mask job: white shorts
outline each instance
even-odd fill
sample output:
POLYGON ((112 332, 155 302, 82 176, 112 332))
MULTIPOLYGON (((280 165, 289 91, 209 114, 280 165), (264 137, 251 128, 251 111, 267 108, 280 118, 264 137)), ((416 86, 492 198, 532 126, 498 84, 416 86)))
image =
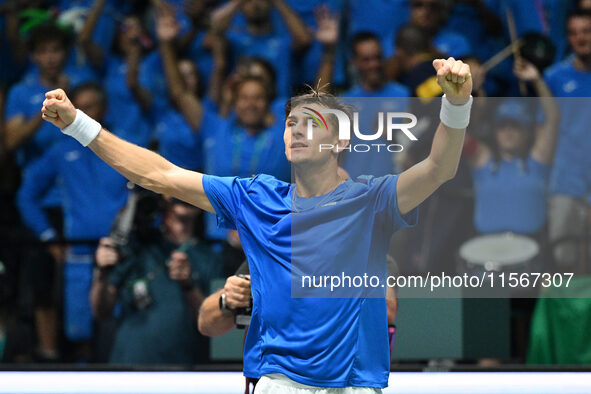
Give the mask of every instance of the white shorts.
POLYGON ((290 379, 285 375, 277 373, 278 374, 270 374, 262 376, 256 385, 255 394, 381 394, 382 390, 377 388, 361 387, 347 387, 343 388, 321 387, 307 385, 298 383, 290 379))

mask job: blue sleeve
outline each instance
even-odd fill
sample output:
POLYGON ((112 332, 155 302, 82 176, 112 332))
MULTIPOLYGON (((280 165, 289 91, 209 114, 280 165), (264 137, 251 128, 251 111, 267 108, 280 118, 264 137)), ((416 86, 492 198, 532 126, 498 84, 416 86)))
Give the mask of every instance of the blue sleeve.
POLYGON ((20 86, 15 86, 9 91, 8 96, 6 101, 5 112, 5 119, 8 120, 18 115, 22 115, 25 116, 24 105, 22 90, 20 86))
POLYGON ((386 228, 393 232, 406 227, 412 227, 416 225, 418 221, 418 206, 403 216, 399 211, 397 199, 397 192, 396 188, 399 175, 388 175, 378 178, 373 178, 370 182, 370 188, 374 189, 376 196, 375 204, 376 210, 376 214, 383 215, 383 220, 386 228))
POLYGON ((560 88, 560 84, 557 78, 557 75, 561 75, 560 74, 556 72, 557 68, 553 66, 552 66, 544 72, 544 79, 549 88, 553 95, 557 97, 561 96, 560 88))
POLYGON ((117 23, 112 15, 107 15, 103 12, 99 18, 96 28, 93 33, 93 41, 104 50, 105 57, 109 57, 110 50, 115 34, 117 26, 117 23))
POLYGON ((26 170, 17 197, 17 204, 22 218, 25 223, 40 239, 45 240, 52 239, 56 235, 42 207, 42 198, 55 182, 58 171, 59 159, 56 148, 52 149, 44 155, 38 160, 29 165, 26 170))
POLYGON ((203 175, 203 184, 204 190, 210 202, 215 210, 217 218, 218 226, 223 228, 236 229, 236 216, 239 210, 241 195, 243 188, 238 177, 220 177, 208 175, 203 175))
POLYGON ((529 170, 535 174, 541 179, 545 180, 549 180, 550 176, 551 169, 551 165, 537 161, 530 155, 528 159, 529 170))
POLYGON ((199 131, 203 139, 215 136, 217 131, 221 128, 221 124, 223 120, 219 114, 217 113, 215 109, 210 107, 208 108, 204 106, 204 111, 199 131))

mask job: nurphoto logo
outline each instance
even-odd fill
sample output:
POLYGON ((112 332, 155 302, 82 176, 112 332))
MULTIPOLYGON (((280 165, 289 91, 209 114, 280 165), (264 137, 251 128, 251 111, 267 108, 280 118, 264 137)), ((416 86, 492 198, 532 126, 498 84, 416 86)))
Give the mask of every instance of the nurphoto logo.
MULTIPOLYGON (((307 140, 313 139, 314 125, 321 129, 328 130, 327 122, 323 114, 331 114, 337 117, 338 123, 339 140, 351 140, 351 130, 358 139, 362 141, 375 141, 372 143, 360 143, 350 144, 346 147, 335 146, 339 150, 344 151, 365 152, 387 150, 390 152, 402 152, 403 146, 399 144, 393 143, 395 131, 401 131, 409 140, 414 141, 418 140, 410 130, 417 125, 417 118, 414 114, 403 112, 377 112, 377 130, 371 134, 362 133, 359 128, 359 112, 353 112, 353 118, 352 122, 348 115, 343 111, 335 109, 323 109, 318 111, 310 107, 302 107, 307 111, 303 114, 309 116, 307 124, 307 140), (386 141, 383 140, 385 122, 385 131, 386 141), (388 143, 375 143, 375 142, 381 140, 388 143)), ((334 144, 320 144, 319 150, 331 150, 335 148, 334 144)))

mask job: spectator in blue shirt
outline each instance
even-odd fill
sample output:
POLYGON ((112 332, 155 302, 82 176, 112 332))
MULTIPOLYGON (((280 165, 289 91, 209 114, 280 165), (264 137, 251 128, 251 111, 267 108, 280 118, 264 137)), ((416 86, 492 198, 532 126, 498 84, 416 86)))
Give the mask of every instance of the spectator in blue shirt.
MULTIPOLYGON (((177 110, 165 112, 166 116, 161 117, 159 129, 160 151, 178 164, 184 164, 190 167, 205 168, 207 172, 229 176, 247 176, 262 172, 269 172, 281 179, 290 179, 289 166, 279 147, 283 144, 281 131, 282 123, 269 107, 273 91, 268 89, 270 81, 247 74, 236 81, 233 85, 231 111, 227 117, 220 116, 214 107, 198 95, 191 78, 183 80, 171 40, 178 33, 174 18, 170 15, 160 17, 157 23, 157 29, 160 40, 160 52, 163 60, 169 96, 177 110)), ((226 239, 226 232, 217 229, 213 215, 208 215, 208 236, 218 239, 226 239)))
POLYGON ((76 33, 80 46, 76 46, 71 52, 68 60, 68 64, 83 66, 88 62, 92 66, 95 61, 95 57, 104 57, 109 54, 120 22, 131 10, 132 3, 113 0, 59 0, 57 9, 59 13, 57 19, 59 23, 70 27, 76 33))
MULTIPOLYGON (((356 98, 368 98, 373 97, 377 98, 396 97, 405 98, 409 96, 409 90, 404 86, 395 82, 388 82, 385 73, 385 63, 378 35, 368 32, 360 32, 353 39, 351 45, 353 55, 352 62, 359 82, 342 96, 352 98, 346 101, 354 105, 359 113, 359 126, 362 133, 369 134, 375 130, 377 112, 384 111, 402 112, 406 107, 406 100, 356 100, 356 98)), ((394 158, 393 154, 382 148, 379 152, 347 152, 343 162, 343 167, 353 179, 361 175, 383 176, 394 172, 394 158)), ((351 145, 364 143, 354 134, 351 140, 351 145)), ((393 143, 387 141, 384 136, 384 143, 393 143)))
POLYGON ((74 68, 66 68, 65 62, 70 45, 70 37, 67 32, 52 24, 43 24, 31 31, 28 42, 30 56, 39 71, 29 75, 10 89, 5 107, 6 129, 5 143, 8 151, 18 149, 18 162, 21 167, 25 167, 33 160, 39 157, 60 138, 53 133, 42 121, 38 114, 38 109, 44 99, 44 91, 59 86, 71 88, 84 81, 92 79, 93 76, 74 68))
MULTIPOLYGON (((55 240, 56 234, 42 208, 41 198, 52 185, 57 184, 61 195, 64 220, 64 235, 67 240, 96 240, 108 234, 118 211, 124 206, 128 193, 127 180, 81 146, 65 139, 53 147, 29 168, 24 177, 18 196, 18 206, 25 223, 42 240, 55 240)), ((93 244, 88 245, 75 245, 71 247, 64 266, 64 328, 67 339, 78 342, 84 342, 92 337, 92 319, 88 302, 92 273, 92 262, 93 244)), ((72 100, 85 111, 103 120, 107 105, 105 91, 97 84, 89 83, 80 85, 72 91, 72 100)), ((116 124, 111 124, 113 132, 140 145, 147 145, 147 130, 124 130, 116 124)))
POLYGON ((253 76, 259 78, 264 82, 271 101, 270 107, 272 112, 281 118, 283 113, 285 104, 289 98, 285 96, 277 96, 276 87, 276 74, 274 69, 270 62, 263 58, 259 57, 242 57, 238 62, 233 72, 224 82, 221 95, 219 96, 218 107, 219 114, 224 117, 230 115, 235 97, 234 96, 236 83, 246 76, 253 76))
MULTIPOLYGON (((249 176, 260 173, 270 173, 277 178, 288 181, 290 177, 290 166, 283 153, 283 122, 270 111, 268 91, 264 80, 253 76, 246 76, 239 80, 235 86, 233 113, 226 118, 222 118, 216 113, 212 111, 205 111, 201 125, 201 132, 203 136, 203 153, 205 160, 205 170, 210 173, 218 174, 222 176, 249 176)), ((207 230, 210 237, 225 239, 225 231, 220 231, 216 225, 215 216, 207 214, 207 230)))
POLYGON ((184 12, 176 14, 181 26, 181 35, 178 41, 178 45, 180 52, 184 54, 195 63, 199 72, 199 77, 206 89, 208 85, 214 68, 214 56, 217 42, 211 39, 211 34, 207 34, 210 26, 209 16, 216 2, 213 0, 186 0, 182 9, 184 12))
POLYGON ((450 12, 446 27, 453 31, 463 35, 469 42, 474 55, 481 61, 487 61, 495 52, 494 42, 500 39, 505 31, 502 18, 494 11, 496 11, 491 5, 491 0, 459 0, 454 2, 450 12))
POLYGON ((172 14, 158 16, 156 23, 159 53, 163 64, 168 96, 171 102, 171 107, 156 116, 156 133, 159 151, 162 155, 175 164, 184 168, 196 170, 203 167, 202 142, 202 137, 199 132, 204 109, 204 104, 200 92, 200 77, 194 63, 187 59, 177 60, 177 52, 173 42, 179 32, 179 26, 176 19, 172 14))
MULTIPOLYGON (((412 25, 425 29, 428 33, 433 45, 438 51, 447 56, 458 58, 472 53, 472 49, 469 41, 463 34, 453 30, 448 26, 447 21, 450 11, 448 3, 442 0, 409 0, 410 12, 408 22, 412 25)), ((384 47, 386 57, 392 56, 394 51, 394 44, 396 40, 397 29, 387 39, 388 45, 384 47)))
MULTIPOLYGON (((67 86, 78 83, 89 76, 77 69, 65 67, 65 62, 70 42, 70 36, 53 24, 42 24, 30 30, 26 45, 29 56, 37 71, 26 76, 9 90, 4 111, 6 123, 3 132, 3 153, 10 153, 16 150, 16 160, 19 167, 26 173, 31 163, 40 157, 57 142, 66 140, 56 135, 44 123, 38 114, 38 108, 43 104, 45 89, 59 86, 67 86)), ((55 266, 62 258, 61 248, 53 245, 48 248, 36 245, 28 249, 24 255, 24 275, 31 285, 38 346, 37 352, 40 359, 54 360, 59 357, 58 351, 56 303, 56 282, 54 278, 55 266)), ((51 217, 57 228, 60 223, 61 213, 59 209, 62 201, 56 187, 51 187, 42 198, 42 207, 51 217)), ((19 45, 18 32, 14 31, 16 36, 13 45, 19 45)), ((41 234, 41 239, 48 239, 50 234, 41 234)), ((17 18, 16 12, 10 17, 17 18)))
POLYGON ((286 96, 290 93, 292 52, 300 52, 308 48, 311 43, 311 36, 306 26, 295 12, 282 0, 231 0, 216 10, 212 16, 212 28, 216 34, 225 35, 229 42, 232 61, 234 64, 242 56, 259 56, 267 59, 274 66, 278 79, 277 91, 279 95, 286 96), (286 36, 274 30, 271 13, 274 8, 279 12, 290 34, 286 36), (242 12, 246 21, 246 26, 231 26, 232 19, 238 11, 242 12))
POLYGON ((98 74, 101 75, 104 86, 110 93, 107 111, 105 118, 109 123, 116 122, 120 124, 125 121, 127 126, 145 129, 150 128, 146 118, 152 103, 150 92, 139 83, 139 70, 140 62, 151 46, 151 41, 144 29, 138 16, 132 15, 125 17, 117 26, 115 33, 112 52, 100 50, 101 46, 90 36, 97 28, 97 21, 104 12, 100 5, 105 2, 100 2, 92 10, 84 27, 80 41, 85 52, 98 74))
POLYGON ((546 219, 547 186, 558 133, 559 114, 549 89, 536 67, 524 60, 517 60, 515 73, 521 80, 533 84, 538 96, 543 98, 538 101, 544 111, 545 120, 543 124, 537 125, 534 109, 529 107, 526 100, 513 99, 501 101, 496 110, 493 125, 494 134, 491 143, 480 143, 472 161, 475 196, 475 210, 474 219, 476 230, 481 233, 497 233, 507 231, 533 236, 541 239, 546 219))
POLYGON ((348 5, 350 9, 350 21, 348 27, 348 36, 353 37, 361 32, 371 32, 379 36, 382 46, 389 52, 392 45, 392 38, 395 31, 409 21, 409 0, 351 0, 348 5))
MULTIPOLYGON (((591 138, 589 138, 589 121, 588 100, 558 99, 561 112, 561 131, 551 178, 550 188, 551 196, 549 214, 549 235, 551 243, 562 239, 568 241, 555 246, 554 255, 556 262, 563 266, 572 266, 578 262, 577 239, 582 234, 586 217, 585 211, 591 192, 591 159, 589 153, 591 149, 591 138)), ((567 37, 574 54, 565 60, 549 68, 545 74, 545 79, 555 97, 589 97, 591 90, 591 11, 580 10, 569 15, 567 23, 567 37)))

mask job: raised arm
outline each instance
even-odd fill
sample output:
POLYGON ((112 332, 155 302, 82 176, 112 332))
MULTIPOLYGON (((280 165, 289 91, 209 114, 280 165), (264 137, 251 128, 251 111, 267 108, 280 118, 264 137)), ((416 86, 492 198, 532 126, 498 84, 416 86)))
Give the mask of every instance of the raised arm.
POLYGON ((554 97, 538 69, 532 64, 522 58, 515 60, 514 74, 522 81, 533 84, 537 96, 541 98, 541 104, 545 117, 545 122, 537 128, 535 140, 531 152, 531 156, 536 160, 542 163, 549 164, 552 162, 557 140, 560 116, 554 97))
POLYGON ((169 95, 172 101, 185 119, 195 131, 199 130, 201 124, 203 112, 203 108, 201 103, 195 92, 190 91, 186 86, 181 76, 177 59, 176 50, 173 44, 173 40, 177 37, 180 28, 173 14, 165 14, 157 17, 156 26, 159 43, 159 48, 163 61, 165 74, 169 95))
POLYGON ((310 33, 306 25, 295 11, 283 0, 271 0, 281 17, 293 39, 293 48, 297 50, 302 50, 307 48, 311 44, 312 38, 310 33))
POLYGON ((156 153, 125 141, 119 138, 88 118, 85 114, 76 110, 62 89, 58 89, 46 93, 46 99, 43 104, 42 113, 43 119, 50 122, 59 128, 65 133, 73 136, 87 146, 105 162, 132 182, 155 192, 170 195, 210 212, 215 212, 204 190, 202 180, 203 174, 183 169, 174 165, 156 153), (74 128, 66 128, 70 125, 74 128), (76 124, 71 124, 76 120, 76 124))
POLYGON ((455 176, 461 155, 471 102, 472 80, 469 66, 460 61, 450 58, 446 60, 438 59, 433 61, 433 65, 437 73, 437 80, 445 95, 442 104, 442 120, 436 131, 429 156, 425 159, 402 173, 397 182, 397 195, 398 207, 401 214, 406 214, 417 206, 432 194, 438 187, 455 176))
POLYGON ((229 27, 232 20, 236 13, 237 13, 244 2, 244 0, 232 0, 220 6, 213 11, 211 17, 211 28, 215 34, 219 34, 223 35, 229 27))
POLYGON ((336 49, 339 38, 339 16, 330 12, 327 6, 325 5, 320 7, 315 11, 316 21, 318 26, 315 37, 317 41, 321 43, 323 48, 321 60, 317 74, 317 77, 314 86, 323 86, 332 84, 334 70, 334 66, 336 61, 336 49))
POLYGON ((78 41, 81 45, 84 52, 93 66, 97 68, 101 66, 103 63, 105 55, 104 50, 92 40, 92 36, 97 24, 102 11, 107 0, 96 0, 92 6, 82 29, 78 37, 78 41))

